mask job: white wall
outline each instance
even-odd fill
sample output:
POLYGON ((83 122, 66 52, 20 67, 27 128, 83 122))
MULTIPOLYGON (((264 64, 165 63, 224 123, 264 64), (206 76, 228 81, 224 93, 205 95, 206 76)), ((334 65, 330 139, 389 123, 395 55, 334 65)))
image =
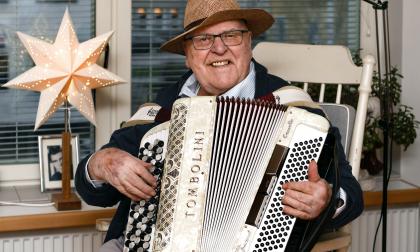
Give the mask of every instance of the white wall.
MULTIPOLYGON (((397 1, 395 0, 396 3, 402 4, 402 27, 401 31, 402 35, 401 52, 401 68, 403 77, 402 82, 402 103, 407 105, 413 107, 416 118, 420 121, 420 17, 419 13, 420 9, 420 0, 405 0, 397 1)), ((401 175, 403 179, 420 186, 420 130, 417 130, 418 137, 413 145, 409 147, 407 151, 401 153, 401 175)))
MULTIPOLYGON (((420 0, 389 0, 389 7, 390 44, 391 58, 391 66, 397 66, 404 77, 401 82, 402 86, 402 104, 413 107, 416 118, 420 120, 420 66, 419 62, 420 58, 420 27, 420 15, 417 14, 420 7, 420 0)), ((394 145, 392 169, 397 173, 399 173, 403 179, 420 186, 420 132, 418 129, 418 137, 414 144, 410 146, 408 150, 404 153, 398 146, 394 145)), ((362 55, 369 53, 376 56, 375 14, 372 6, 362 1, 361 10, 361 41, 362 55)), ((382 18, 381 11, 379 11, 379 34, 381 43, 383 42, 382 23, 382 18)), ((382 47, 380 51, 382 64, 382 73, 384 73, 384 51, 382 47)))

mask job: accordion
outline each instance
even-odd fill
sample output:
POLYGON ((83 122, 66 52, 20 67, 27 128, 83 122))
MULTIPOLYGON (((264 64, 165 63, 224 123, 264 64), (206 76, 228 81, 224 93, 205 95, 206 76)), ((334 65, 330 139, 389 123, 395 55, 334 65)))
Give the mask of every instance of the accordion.
POLYGON ((307 168, 310 161, 318 159, 329 129, 329 122, 323 117, 299 108, 276 104, 272 102, 227 98, 205 97, 194 97, 178 99, 172 107, 171 120, 153 128, 142 138, 138 157, 152 164, 152 172, 158 179, 159 187, 157 195, 148 201, 131 202, 125 234, 124 251, 250 251, 284 251, 296 220, 294 217, 283 213, 282 199, 284 192, 282 185, 287 182, 307 180, 307 168))

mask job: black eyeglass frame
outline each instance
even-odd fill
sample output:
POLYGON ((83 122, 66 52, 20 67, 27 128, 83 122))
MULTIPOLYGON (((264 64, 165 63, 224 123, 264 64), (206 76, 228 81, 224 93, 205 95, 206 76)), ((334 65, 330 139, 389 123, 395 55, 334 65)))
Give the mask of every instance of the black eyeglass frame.
POLYGON ((231 30, 223 32, 219 34, 201 34, 193 36, 188 36, 184 38, 184 41, 191 40, 195 49, 198 50, 206 50, 210 49, 213 45, 216 38, 219 37, 225 46, 236 46, 242 44, 243 38, 243 34, 251 31, 249 30, 238 29, 236 30, 231 30), (224 40, 223 34, 224 35, 231 33, 233 32, 240 32, 241 38, 240 42, 236 44, 232 44, 228 45, 224 40), (195 42, 194 43, 194 38, 197 38, 202 37, 204 36, 212 38, 212 42, 208 47, 204 48, 197 48, 195 42))

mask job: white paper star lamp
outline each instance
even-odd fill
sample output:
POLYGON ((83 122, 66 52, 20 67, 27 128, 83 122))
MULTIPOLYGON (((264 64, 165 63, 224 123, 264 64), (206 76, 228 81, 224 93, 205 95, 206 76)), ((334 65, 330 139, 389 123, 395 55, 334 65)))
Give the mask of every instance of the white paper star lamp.
POLYGON ((96 125, 94 106, 91 90, 125 82, 123 79, 96 64, 96 62, 104 49, 113 32, 109 32, 79 44, 68 10, 66 10, 54 44, 49 43, 19 32, 17 33, 36 65, 36 66, 21 74, 4 85, 4 87, 32 90, 41 92, 35 126, 35 130, 45 123, 52 114, 62 105, 67 101, 77 109, 85 117, 93 124, 96 125))
POLYGON ((55 207, 59 210, 66 210, 81 209, 80 199, 70 189, 71 163, 71 150, 70 145, 71 135, 68 131, 68 102, 72 105, 92 123, 96 126, 94 106, 91 90, 97 88, 104 87, 125 82, 123 79, 96 64, 96 62, 105 48, 113 32, 109 32, 79 44, 68 10, 66 8, 55 42, 52 44, 19 32, 18 35, 34 61, 36 66, 18 76, 4 85, 4 87, 32 90, 41 92, 35 124, 35 130, 45 123, 48 119, 61 105, 65 104, 65 130, 62 134, 62 152, 63 156, 62 167, 62 193, 52 194, 52 199, 55 203, 55 207))

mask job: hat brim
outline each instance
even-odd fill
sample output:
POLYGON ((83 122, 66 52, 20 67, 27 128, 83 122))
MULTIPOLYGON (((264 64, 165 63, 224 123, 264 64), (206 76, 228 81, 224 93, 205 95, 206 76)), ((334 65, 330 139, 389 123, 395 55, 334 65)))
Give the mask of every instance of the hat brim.
POLYGON ((245 20, 247 25, 248 29, 252 32, 253 36, 257 36, 265 31, 270 28, 273 23, 274 23, 274 19, 271 14, 261 9, 238 9, 234 10, 227 10, 215 13, 211 16, 206 18, 203 22, 196 26, 171 39, 162 45, 160 49, 169 52, 177 54, 185 55, 183 45, 183 43, 185 36, 194 31, 203 27, 230 20, 245 20))

